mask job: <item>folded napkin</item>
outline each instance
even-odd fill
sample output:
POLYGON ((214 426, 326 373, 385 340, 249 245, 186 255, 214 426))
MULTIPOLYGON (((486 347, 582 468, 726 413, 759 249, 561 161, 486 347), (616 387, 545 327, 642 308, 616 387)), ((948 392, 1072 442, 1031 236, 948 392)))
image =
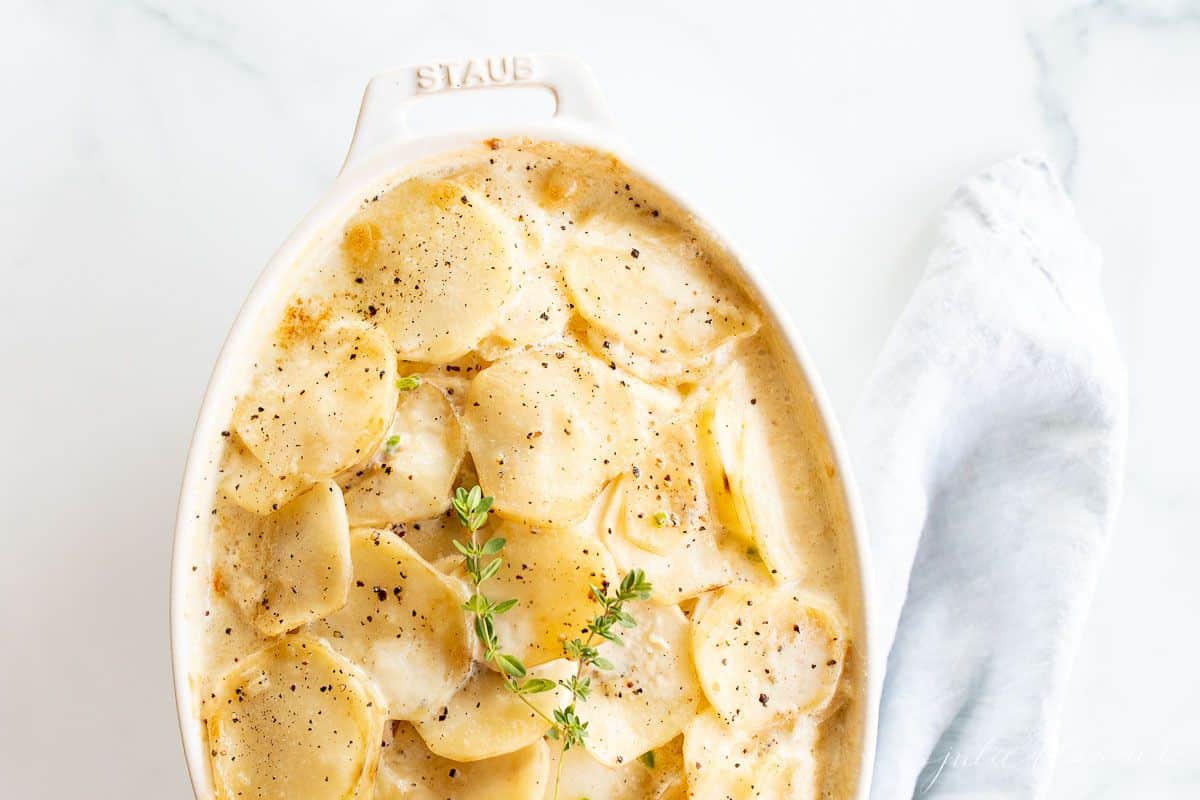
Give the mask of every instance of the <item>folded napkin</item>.
POLYGON ((1038 158, 1018 158, 1001 163, 967 182, 948 203, 927 271, 891 335, 850 428, 850 440, 871 537, 884 645, 891 644, 884 687, 872 799, 879 800, 914 797, 1035 798, 1047 792, 1064 689, 1119 498, 1126 423, 1126 379, 1099 288, 1099 251, 1081 232, 1070 202, 1047 164, 1038 158))

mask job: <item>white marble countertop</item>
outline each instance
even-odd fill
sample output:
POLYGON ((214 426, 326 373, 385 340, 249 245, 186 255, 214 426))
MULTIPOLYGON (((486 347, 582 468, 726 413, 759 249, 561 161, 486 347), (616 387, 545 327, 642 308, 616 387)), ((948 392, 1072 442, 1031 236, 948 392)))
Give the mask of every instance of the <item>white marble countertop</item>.
POLYGON ((387 67, 445 56, 549 50, 577 53, 593 66, 620 124, 643 159, 704 203, 780 288, 843 416, 848 412, 887 331, 921 270, 935 212, 959 179, 1018 149, 1041 147, 1057 160, 1088 230, 1104 247, 1108 298, 1133 385, 1127 496, 1076 667, 1052 798, 1176 798, 1200 794, 1200 681, 1195 680, 1199 495, 1193 454, 1200 448, 1195 376, 1200 270, 1196 191, 1200 179, 1200 1, 876 2, 869 9, 840 4, 723 3, 613 0, 591 13, 564 2, 171 2, 167 0, 9 0, 0 11, 0 182, 6 199, 0 221, 0 343, 5 361, 0 584, 4 588, 0 755, 5 794, 25 798, 189 796, 171 701, 165 600, 171 527, 184 454, 209 369, 235 312, 257 271, 339 168, 366 78, 387 67))

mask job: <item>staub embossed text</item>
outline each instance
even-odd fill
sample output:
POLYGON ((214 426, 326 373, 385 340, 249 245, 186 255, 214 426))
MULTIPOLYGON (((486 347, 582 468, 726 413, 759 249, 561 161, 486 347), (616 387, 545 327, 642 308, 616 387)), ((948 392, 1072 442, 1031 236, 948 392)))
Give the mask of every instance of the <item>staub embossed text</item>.
POLYGON ((425 93, 492 85, 499 85, 529 80, 533 77, 533 60, 527 56, 498 56, 476 59, 470 59, 464 62, 442 62, 417 66, 416 71, 416 90, 425 93))

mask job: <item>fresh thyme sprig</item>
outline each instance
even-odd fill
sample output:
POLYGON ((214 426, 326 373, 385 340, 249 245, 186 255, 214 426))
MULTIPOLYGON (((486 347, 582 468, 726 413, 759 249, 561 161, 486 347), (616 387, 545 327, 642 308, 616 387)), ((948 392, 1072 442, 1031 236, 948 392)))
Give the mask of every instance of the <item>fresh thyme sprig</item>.
MULTIPOLYGON (((481 586, 499 571, 503 562, 499 555, 507 542, 501 537, 493 537, 480 545, 477 533, 487 522, 494 498, 483 496, 481 488, 476 486, 468 491, 463 486, 456 489, 452 504, 460 522, 470 534, 470 542, 453 541, 454 546, 463 554, 465 568, 476 590, 462 607, 473 615, 473 628, 483 650, 485 662, 493 664, 504 678, 506 688, 522 697, 555 689, 555 682, 542 678, 528 678, 526 666, 514 655, 503 652, 495 627, 495 617, 508 611, 518 604, 516 598, 493 602, 482 591, 481 586)), ((553 720, 526 701, 530 706, 549 722, 553 720)))
POLYGON ((575 674, 566 680, 560 680, 559 685, 571 692, 571 702, 555 712, 556 727, 548 733, 552 738, 561 739, 564 752, 575 746, 582 746, 587 735, 587 722, 577 716, 575 701, 587 701, 591 688, 591 678, 586 673, 587 669, 612 670, 614 665, 600 654, 598 646, 604 640, 621 646, 625 645, 618 628, 630 629, 636 626, 636 620, 624 608, 625 603, 634 600, 647 600, 651 596, 652 586, 641 569, 635 569, 625 575, 615 593, 610 593, 607 583, 602 587, 590 586, 591 594, 604 610, 586 627, 586 638, 577 637, 564 643, 564 655, 576 663, 575 674))
MULTIPOLYGON (((457 487, 452 503, 459 521, 471 536, 467 544, 454 539, 453 544, 464 557, 464 566, 476 590, 463 608, 472 614, 474 631, 484 651, 485 661, 494 665, 503 677, 506 688, 516 695, 535 713, 550 725, 546 735, 561 742, 563 752, 584 744, 589 723, 578 715, 576 701, 586 701, 591 692, 591 679, 587 670, 612 670, 614 665, 601 655, 598 648, 603 640, 624 646, 620 630, 636 627, 636 620, 623 608, 628 601, 649 599, 653 588, 642 570, 636 569, 625 575, 614 594, 606 582, 602 587, 590 586, 590 591, 603 610, 585 629, 585 637, 577 637, 564 643, 564 655, 576 663, 575 672, 567 679, 556 682, 545 678, 530 678, 523 663, 511 654, 503 652, 495 628, 495 617, 517 606, 516 598, 494 602, 483 594, 481 586, 497 574, 503 564, 500 555, 507 541, 495 536, 480 545, 477 533, 487 522, 494 498, 484 496, 479 486, 469 489, 457 487), (548 715, 530 701, 528 696, 553 690, 560 685, 570 693, 571 701, 548 715)), ((558 797, 563 761, 560 757, 555 781, 554 798, 558 797)))

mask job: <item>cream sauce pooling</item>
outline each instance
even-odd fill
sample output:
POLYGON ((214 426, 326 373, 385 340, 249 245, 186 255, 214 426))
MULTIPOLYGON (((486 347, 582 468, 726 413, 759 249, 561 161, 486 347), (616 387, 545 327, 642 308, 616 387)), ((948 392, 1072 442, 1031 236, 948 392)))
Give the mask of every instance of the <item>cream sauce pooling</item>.
MULTIPOLYGON (((442 576, 449 592, 466 591, 450 539, 461 533, 446 514, 445 470, 458 471, 454 485, 480 483, 497 498, 498 524, 521 526, 535 535, 562 528, 591 543, 603 560, 588 568, 592 580, 638 566, 651 574, 661 606, 680 605, 694 628, 726 585, 799 588, 834 610, 840 638, 835 692, 818 709, 770 730, 748 730, 735 719, 714 717, 701 699, 692 725, 650 703, 636 713, 651 718, 644 734, 655 750, 707 751, 713 725, 727 725, 760 745, 759 761, 787 755, 793 789, 830 797, 850 796, 861 756, 864 668, 855 646, 863 626, 857 568, 839 480, 813 399, 779 335, 719 245, 670 199, 607 155, 555 144, 495 141, 364 199, 331 246, 300 263, 273 319, 265 320, 262 350, 232 416, 210 521, 210 548, 194 570, 196 672, 189 677, 210 720, 221 706, 221 678, 282 640, 262 627, 265 573, 281 551, 280 526, 265 521, 319 480, 347 490, 421 462, 421 448, 432 448, 438 479, 420 481, 420 517, 370 522, 387 542, 442 576), (457 411, 469 455, 456 462, 459 431, 388 447, 408 402, 401 391, 399 413, 375 411, 394 402, 388 392, 394 375, 420 375, 427 404, 457 411), (287 416, 300 406, 317 418, 353 410, 354 429, 300 436, 308 422, 287 416), (277 392, 260 387, 288 369, 306 377, 277 392), (373 342, 382 334, 400 359, 379 361, 373 342), (561 362, 587 365, 564 372, 556 384, 541 382, 561 362), (339 360, 331 377, 320 366, 322 357, 339 360)), ((430 625, 412 624, 405 651, 391 651, 367 693, 396 683, 395 663, 443 664, 446 647, 430 625)), ((338 629, 316 617, 301 628, 370 676, 381 645, 343 646, 338 629)), ((421 751, 418 732, 436 726, 411 704, 361 713, 407 720, 405 754, 421 751)), ((539 617, 511 628, 532 631, 526 649, 553 658, 539 617)), ((630 676, 651 696, 674 677, 634 666, 630 676)), ((741 766, 702 777, 710 788, 746 786, 741 766)), ((451 693, 466 673, 458 660, 429 683, 451 693)), ((528 778, 547 760, 490 755, 528 778)), ((512 577, 562 588, 562 576, 514 568, 512 577)), ((694 767, 667 759, 679 776, 658 782, 681 791, 694 767)), ((399 592, 408 587, 349 584, 343 593, 399 592)), ((380 772, 377 796, 406 796, 385 782, 395 769, 380 772)), ((371 513, 415 504, 381 502, 376 492, 371 513)), ((600 769, 611 751, 597 744, 600 769)), ((608 715, 619 729, 622 705, 608 715)), ((694 654, 671 652, 686 663, 694 654)))

